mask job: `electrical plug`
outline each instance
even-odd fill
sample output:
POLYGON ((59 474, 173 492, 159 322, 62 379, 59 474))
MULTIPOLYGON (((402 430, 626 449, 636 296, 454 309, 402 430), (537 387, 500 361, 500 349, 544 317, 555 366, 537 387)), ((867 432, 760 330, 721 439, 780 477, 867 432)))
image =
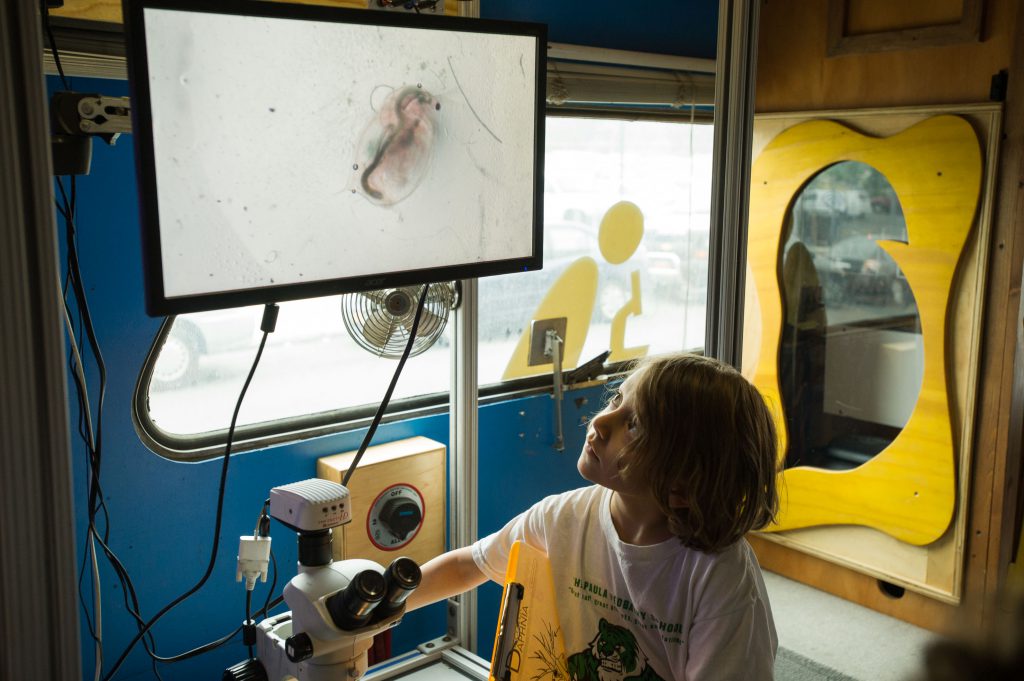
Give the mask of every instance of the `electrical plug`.
POLYGON ((244 575, 246 590, 253 591, 257 578, 265 583, 267 579, 270 549, 271 549, 271 536, 241 536, 237 560, 236 581, 241 581, 244 575))

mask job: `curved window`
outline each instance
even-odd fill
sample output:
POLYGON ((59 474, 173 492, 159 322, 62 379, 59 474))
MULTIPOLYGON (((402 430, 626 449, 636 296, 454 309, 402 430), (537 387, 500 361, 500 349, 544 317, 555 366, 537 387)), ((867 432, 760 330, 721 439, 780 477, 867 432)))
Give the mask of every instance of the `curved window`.
MULTIPOLYGON (((276 329, 270 336, 238 416, 239 448, 246 449, 245 438, 255 424, 266 424, 251 435, 259 437, 270 432, 300 434, 327 421, 354 420, 370 415, 385 393, 397 364, 395 360, 378 358, 359 346, 342 321, 341 295, 281 303, 276 329), (304 417, 319 417, 300 423, 304 417)), ((157 451, 173 456, 175 451, 201 449, 223 441, 241 388, 254 360, 260 337, 261 305, 169 317, 156 340, 138 389, 136 415, 157 451), (146 383, 145 400, 141 394, 146 383)), ((434 345, 406 363, 392 399, 396 403, 406 398, 449 390, 449 331, 447 327, 434 345)))

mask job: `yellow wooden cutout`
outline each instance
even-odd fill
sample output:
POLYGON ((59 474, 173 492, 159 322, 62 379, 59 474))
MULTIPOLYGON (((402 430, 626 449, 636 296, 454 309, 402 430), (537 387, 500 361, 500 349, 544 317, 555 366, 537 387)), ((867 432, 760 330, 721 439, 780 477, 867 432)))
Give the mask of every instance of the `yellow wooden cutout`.
POLYGON ((511 548, 492 658, 490 681, 561 681, 569 678, 564 641, 555 601, 555 593, 549 560, 544 553, 518 540, 511 548))
POLYGON ((804 185, 821 170, 840 161, 860 161, 882 173, 895 191, 904 211, 909 243, 878 241, 904 272, 917 302, 924 345, 924 376, 918 400, 905 427, 888 447, 860 467, 842 472, 802 467, 789 469, 782 473, 782 506, 778 522, 765 530, 772 531, 830 524, 853 524, 871 526, 909 543, 921 545, 937 540, 949 525, 955 505, 955 450, 947 376, 947 313, 956 268, 975 216, 981 185, 982 163, 979 139, 969 123, 958 116, 938 115, 889 138, 871 138, 832 121, 818 120, 799 124, 781 133, 767 145, 752 167, 748 262, 756 290, 763 328, 753 382, 776 408, 775 416, 782 442, 780 457, 785 457, 786 434, 777 366, 783 311, 780 283, 780 244, 789 208, 804 185))
MULTIPOLYGON (((577 367, 589 326, 594 304, 598 282, 598 266, 591 257, 583 257, 570 264, 550 289, 531 318, 537 320, 567 317, 566 335, 562 357, 562 367, 566 370, 577 367)), ((523 332, 501 379, 505 380, 551 372, 551 365, 528 366, 531 328, 527 326, 523 332)))
POLYGON ((647 354, 649 346, 645 345, 628 348, 624 347, 625 343, 625 330, 627 317, 640 315, 642 313, 640 276, 639 270, 634 270, 631 274, 631 296, 617 312, 612 321, 610 335, 610 352, 608 361, 613 363, 641 358, 647 354))

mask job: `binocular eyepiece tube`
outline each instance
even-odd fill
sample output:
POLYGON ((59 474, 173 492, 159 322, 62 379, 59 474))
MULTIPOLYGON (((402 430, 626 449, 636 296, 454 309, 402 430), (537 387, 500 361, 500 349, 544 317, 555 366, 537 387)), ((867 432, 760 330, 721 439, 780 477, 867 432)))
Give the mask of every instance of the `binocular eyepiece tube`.
POLYGON ((327 598, 325 604, 335 625, 342 630, 353 630, 395 614, 403 607, 406 600, 419 584, 421 579, 421 571, 416 562, 406 556, 393 560, 383 575, 372 569, 364 570, 358 573, 344 589, 327 598))

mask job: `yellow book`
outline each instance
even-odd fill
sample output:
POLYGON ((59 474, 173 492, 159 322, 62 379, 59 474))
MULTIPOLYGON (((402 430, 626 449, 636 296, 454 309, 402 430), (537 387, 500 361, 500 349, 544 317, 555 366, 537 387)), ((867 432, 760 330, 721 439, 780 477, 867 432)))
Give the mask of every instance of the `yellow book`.
POLYGON ((490 681, 532 681, 568 679, 565 646, 555 602, 555 593, 548 557, 542 552, 519 541, 513 544, 510 554, 491 663, 490 681))

